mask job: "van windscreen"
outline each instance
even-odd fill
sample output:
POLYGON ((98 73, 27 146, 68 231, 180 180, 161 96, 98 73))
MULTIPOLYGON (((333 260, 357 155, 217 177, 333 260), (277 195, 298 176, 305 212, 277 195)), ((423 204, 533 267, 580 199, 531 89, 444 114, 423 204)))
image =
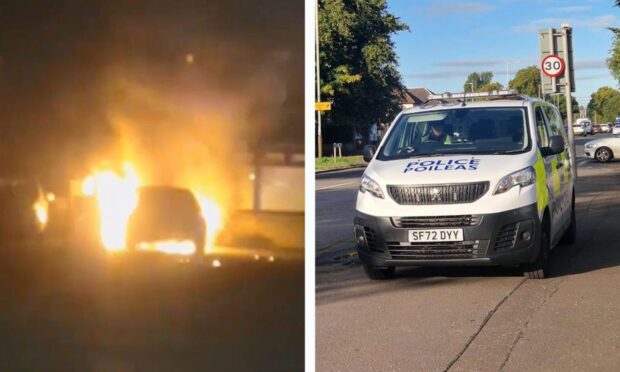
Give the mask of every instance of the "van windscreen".
POLYGON ((463 108, 408 114, 402 115, 391 130, 377 156, 379 160, 399 159, 425 155, 452 154, 506 154, 524 152, 530 147, 529 132, 527 127, 526 112, 524 108, 500 107, 498 108, 463 108))

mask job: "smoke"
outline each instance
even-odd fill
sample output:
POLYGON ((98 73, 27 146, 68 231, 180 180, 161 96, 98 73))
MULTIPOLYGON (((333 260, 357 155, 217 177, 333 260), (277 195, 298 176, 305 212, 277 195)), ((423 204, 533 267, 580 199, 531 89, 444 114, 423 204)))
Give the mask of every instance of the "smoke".
POLYGON ((303 141, 303 2, 282 0, 264 1, 108 1, 92 2, 70 1, 42 2, 13 0, 0 4, 0 109, 3 114, 0 123, 0 165, 6 174, 30 173, 65 182, 102 163, 118 164, 126 160, 133 161, 145 182, 197 187, 231 203, 235 200, 235 187, 240 177, 248 176, 239 172, 246 151, 251 151, 260 143, 267 147, 283 143, 301 145, 303 141))

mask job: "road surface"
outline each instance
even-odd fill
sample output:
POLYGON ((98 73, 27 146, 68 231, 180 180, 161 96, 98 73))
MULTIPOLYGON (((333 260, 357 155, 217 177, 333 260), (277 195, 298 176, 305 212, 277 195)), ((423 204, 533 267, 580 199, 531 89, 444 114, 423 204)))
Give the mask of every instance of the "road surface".
MULTIPOLYGON (((317 255, 316 367, 318 371, 369 371, 566 370, 616 370, 620 362, 620 298, 617 293, 620 282, 620 235, 617 230, 620 219, 620 162, 601 164, 578 158, 580 177, 577 184, 578 241, 575 245, 555 249, 552 256, 553 279, 526 281, 518 270, 506 268, 414 268, 397 270, 397 279, 384 282, 372 282, 366 279, 355 255, 352 234, 352 220, 359 177, 364 170, 352 170, 316 175, 317 255)), ((577 139, 577 156, 583 156, 583 143, 599 136, 577 139)))
POLYGON ((221 266, 216 268, 209 259, 202 264, 181 263, 171 257, 139 255, 108 256, 86 251, 81 252, 44 243, 36 244, 0 243, 0 371, 121 371, 302 370, 304 361, 304 289, 303 259, 245 259, 237 257, 219 257, 221 266))

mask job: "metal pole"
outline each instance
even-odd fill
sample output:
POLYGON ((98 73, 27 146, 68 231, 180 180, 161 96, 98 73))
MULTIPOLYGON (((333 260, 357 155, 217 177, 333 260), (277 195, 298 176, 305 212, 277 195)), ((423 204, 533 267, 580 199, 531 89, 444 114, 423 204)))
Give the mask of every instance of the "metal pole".
POLYGON ((566 63, 566 68, 564 73, 565 81, 565 87, 566 107, 568 131, 569 146, 572 150, 571 161, 571 166, 576 179, 578 175, 577 173, 576 156, 573 128, 572 108, 571 85, 571 71, 572 62, 570 59, 570 52, 568 46, 568 35, 571 31, 571 28, 567 26, 563 26, 562 31, 564 54, 567 60, 566 63))
MULTIPOLYGON (((321 102, 320 82, 319 45, 319 24, 318 19, 319 15, 319 11, 318 0, 316 3, 315 30, 315 40, 316 49, 315 53, 316 57, 316 88, 317 102, 321 102)), ((322 142, 322 132, 321 115, 321 111, 317 111, 317 136, 318 156, 320 159, 323 155, 322 142)))

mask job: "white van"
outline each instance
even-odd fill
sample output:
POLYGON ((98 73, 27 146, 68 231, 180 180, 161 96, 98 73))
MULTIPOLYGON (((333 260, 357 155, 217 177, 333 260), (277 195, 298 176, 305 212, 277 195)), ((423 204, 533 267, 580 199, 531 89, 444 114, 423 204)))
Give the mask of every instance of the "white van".
POLYGON ((463 102, 463 94, 433 95, 426 105, 406 110, 397 116, 376 151, 369 149, 363 155, 369 163, 362 178, 357 198, 354 230, 358 253, 368 277, 372 279, 386 279, 392 277, 396 266, 454 265, 520 265, 528 278, 547 278, 549 251, 560 242, 574 243, 576 231, 574 177, 570 162, 572 155, 559 111, 547 102, 517 95, 514 91, 497 91, 486 95, 479 92, 475 97, 487 97, 487 101, 463 102))
POLYGON ((585 136, 594 134, 593 133, 593 128, 592 123, 589 119, 581 118, 576 120, 576 121, 573 125, 573 129, 575 134, 585 136))

